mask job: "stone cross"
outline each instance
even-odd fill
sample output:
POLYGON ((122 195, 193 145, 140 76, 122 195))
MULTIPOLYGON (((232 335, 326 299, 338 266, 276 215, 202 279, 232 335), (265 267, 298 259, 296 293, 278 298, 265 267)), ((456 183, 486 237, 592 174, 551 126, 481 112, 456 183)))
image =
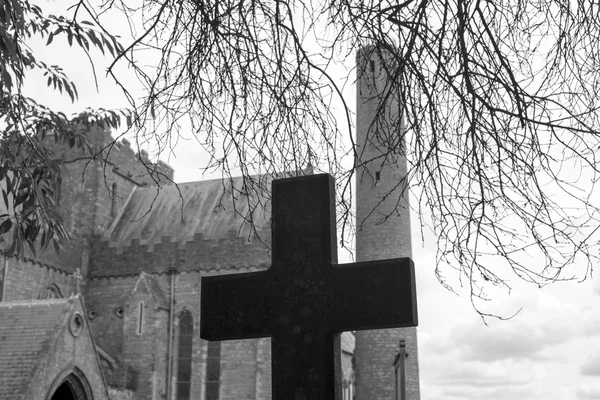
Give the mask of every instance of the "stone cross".
POLYGON ((227 340, 272 337, 272 400, 326 400, 341 399, 340 335, 342 331, 417 326, 417 307, 413 262, 408 258, 337 265, 334 180, 330 175, 322 174, 274 181, 272 185, 272 265, 268 270, 260 272, 204 277, 201 284, 201 337, 207 340, 227 340))
POLYGON ((73 279, 75 280, 76 286, 76 294, 80 294, 80 284, 83 278, 80 268, 76 268, 76 269, 73 275, 73 279))

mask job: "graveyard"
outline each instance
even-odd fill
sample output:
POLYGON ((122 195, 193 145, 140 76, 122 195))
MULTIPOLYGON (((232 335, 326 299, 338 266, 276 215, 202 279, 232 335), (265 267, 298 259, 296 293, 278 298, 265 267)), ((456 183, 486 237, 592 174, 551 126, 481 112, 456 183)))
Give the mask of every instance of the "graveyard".
POLYGON ((600 209, 597 185, 600 145, 597 99, 600 65, 598 7, 595 3, 559 4, 553 2, 487 3, 428 1, 197 1, 151 0, 106 2, 5 0, 0 7, 0 400, 259 400, 600 399, 600 314, 596 309, 600 282, 593 274, 600 257, 600 209))

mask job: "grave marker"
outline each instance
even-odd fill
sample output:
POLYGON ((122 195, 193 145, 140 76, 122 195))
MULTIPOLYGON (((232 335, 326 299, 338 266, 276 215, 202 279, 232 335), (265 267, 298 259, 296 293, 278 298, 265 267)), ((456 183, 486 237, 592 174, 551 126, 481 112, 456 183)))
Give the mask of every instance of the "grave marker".
POLYGON ((417 326, 417 310, 414 268, 412 261, 408 258, 337 265, 334 180, 330 175, 324 174, 272 181, 272 265, 268 270, 260 272, 204 277, 201 284, 201 338, 208 340, 227 340, 272 337, 272 400, 324 400, 341 399, 340 337, 342 331, 417 326))

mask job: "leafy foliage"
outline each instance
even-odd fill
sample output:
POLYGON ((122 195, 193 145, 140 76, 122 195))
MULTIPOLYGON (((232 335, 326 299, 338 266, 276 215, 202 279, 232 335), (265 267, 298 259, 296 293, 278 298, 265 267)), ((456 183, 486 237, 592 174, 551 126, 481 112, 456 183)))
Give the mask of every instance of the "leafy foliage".
POLYGON ((97 124, 117 128, 123 120, 132 121, 128 113, 108 110, 87 110, 77 115, 69 117, 22 95, 21 89, 27 76, 32 73, 40 73, 47 78, 48 89, 68 96, 73 103, 78 99, 77 87, 58 65, 49 65, 36 57, 27 44, 32 37, 45 38, 48 47, 59 37, 66 38, 70 46, 74 44, 87 53, 95 48, 114 57, 123 49, 115 37, 104 32, 91 22, 71 20, 61 16, 44 15, 40 7, 23 0, 8 0, 0 3, 0 102, 0 187, 2 194, 0 201, 0 237, 9 244, 6 250, 7 254, 23 256, 26 245, 35 256, 37 248, 45 250, 51 243, 55 250, 59 251, 61 244, 68 236, 62 225, 62 219, 55 206, 56 192, 61 180, 61 160, 52 149, 58 145, 82 149, 91 157, 97 152, 87 134, 91 125, 97 124))

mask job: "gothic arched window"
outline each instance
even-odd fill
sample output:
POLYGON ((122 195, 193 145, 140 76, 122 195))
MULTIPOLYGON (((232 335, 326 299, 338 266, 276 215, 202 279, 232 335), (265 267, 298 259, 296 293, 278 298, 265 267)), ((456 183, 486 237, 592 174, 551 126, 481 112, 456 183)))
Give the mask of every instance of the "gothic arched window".
POLYGON ((63 298, 63 296, 58 286, 54 284, 50 284, 43 290, 39 293, 38 298, 39 300, 50 299, 54 299, 63 298))
POLYGON ((193 333, 193 318, 191 312, 185 309, 179 316, 179 334, 178 341, 177 364, 177 381, 176 400, 190 400, 192 365, 193 333))
POLYGON ((209 341, 207 346, 206 369, 205 392, 205 400, 219 400, 220 380, 221 347, 221 341, 209 341))

